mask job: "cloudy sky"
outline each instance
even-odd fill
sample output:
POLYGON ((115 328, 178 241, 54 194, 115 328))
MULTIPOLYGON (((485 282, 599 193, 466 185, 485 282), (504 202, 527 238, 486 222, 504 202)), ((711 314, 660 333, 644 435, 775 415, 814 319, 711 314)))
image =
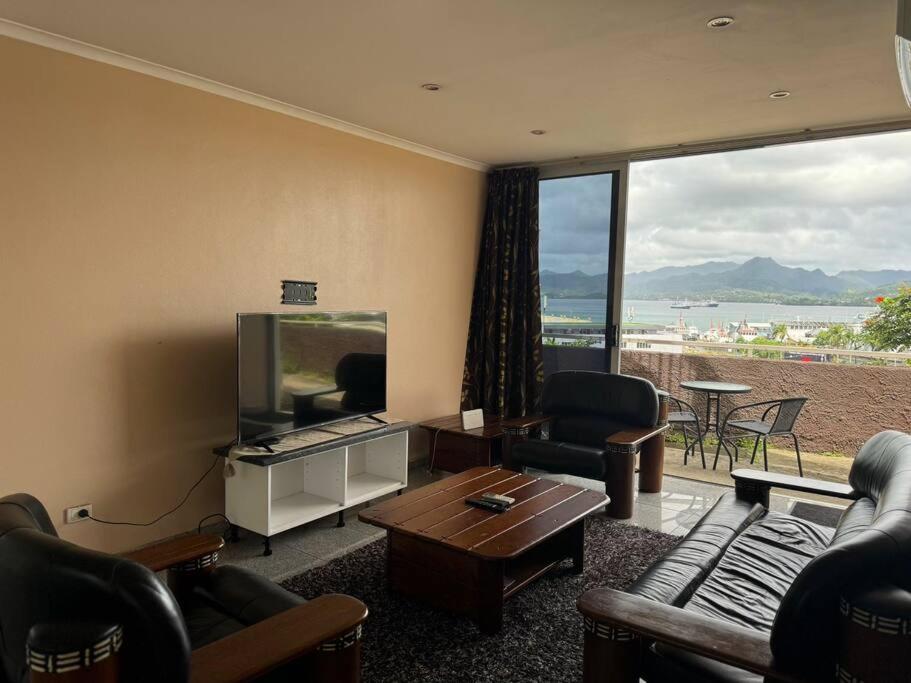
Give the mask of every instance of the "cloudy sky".
MULTIPOLYGON (((663 266, 695 264, 710 260, 744 261, 755 256, 771 256, 784 265, 819 268, 830 274, 847 269, 911 268, 911 131, 712 155, 636 163, 631 165, 627 249, 627 272, 650 270, 663 266)), ((605 272, 611 184, 605 175, 547 181, 541 184, 541 268, 565 272, 578 269, 591 274, 605 272)))

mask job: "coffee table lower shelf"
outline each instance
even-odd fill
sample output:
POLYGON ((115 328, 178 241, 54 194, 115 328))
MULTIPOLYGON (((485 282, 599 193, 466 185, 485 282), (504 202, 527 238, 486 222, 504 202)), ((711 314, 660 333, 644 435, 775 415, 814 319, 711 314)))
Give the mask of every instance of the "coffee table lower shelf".
POLYGON ((390 589, 445 610, 471 617, 483 633, 493 634, 501 629, 504 601, 566 559, 572 559, 575 574, 583 571, 584 519, 580 519, 521 555, 508 559, 489 559, 454 550, 434 542, 393 530, 388 530, 387 580, 390 589))

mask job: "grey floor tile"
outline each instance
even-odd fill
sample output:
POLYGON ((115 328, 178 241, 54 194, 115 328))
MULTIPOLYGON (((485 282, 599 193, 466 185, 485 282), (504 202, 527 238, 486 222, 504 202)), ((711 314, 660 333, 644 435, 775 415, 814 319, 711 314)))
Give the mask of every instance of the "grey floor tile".
POLYGON ((334 557, 348 548, 356 545, 363 541, 375 540, 384 536, 383 530, 354 519, 346 518, 346 526, 337 528, 334 523, 329 526, 309 526, 288 539, 287 543, 296 549, 319 558, 334 557))

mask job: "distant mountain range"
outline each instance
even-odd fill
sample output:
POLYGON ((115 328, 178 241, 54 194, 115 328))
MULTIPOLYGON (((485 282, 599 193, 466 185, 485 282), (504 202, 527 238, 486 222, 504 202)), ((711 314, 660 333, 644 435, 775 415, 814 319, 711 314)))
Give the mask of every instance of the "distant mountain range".
MULTIPOLYGON (((828 275, 819 269, 811 270, 783 266, 769 257, 757 257, 741 263, 713 261, 691 266, 673 266, 627 274, 624 281, 624 299, 712 299, 736 302, 772 302, 798 304, 831 304, 856 305, 869 304, 876 296, 894 293, 902 283, 911 283, 911 270, 843 271, 835 275, 828 275)), ((542 293, 552 298, 606 298, 606 278, 605 274, 589 275, 582 272, 561 273, 545 270, 541 272, 542 293)))

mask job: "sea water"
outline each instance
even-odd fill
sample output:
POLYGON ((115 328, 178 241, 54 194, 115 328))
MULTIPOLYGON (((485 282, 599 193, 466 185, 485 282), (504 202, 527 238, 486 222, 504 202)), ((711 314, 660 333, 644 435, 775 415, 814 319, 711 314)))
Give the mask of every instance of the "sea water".
MULTIPOLYGON (((731 322, 769 323, 803 321, 838 323, 858 323, 875 312, 877 308, 856 306, 823 306, 789 305, 765 303, 741 303, 719 302, 717 307, 693 307, 689 309, 672 309, 673 300, 624 300, 622 310, 623 322, 646 325, 676 325, 682 315, 686 327, 695 326, 701 331, 731 322)), ((597 323, 604 323, 606 315, 606 301, 599 299, 556 299, 548 297, 546 315, 587 319, 597 323)))

